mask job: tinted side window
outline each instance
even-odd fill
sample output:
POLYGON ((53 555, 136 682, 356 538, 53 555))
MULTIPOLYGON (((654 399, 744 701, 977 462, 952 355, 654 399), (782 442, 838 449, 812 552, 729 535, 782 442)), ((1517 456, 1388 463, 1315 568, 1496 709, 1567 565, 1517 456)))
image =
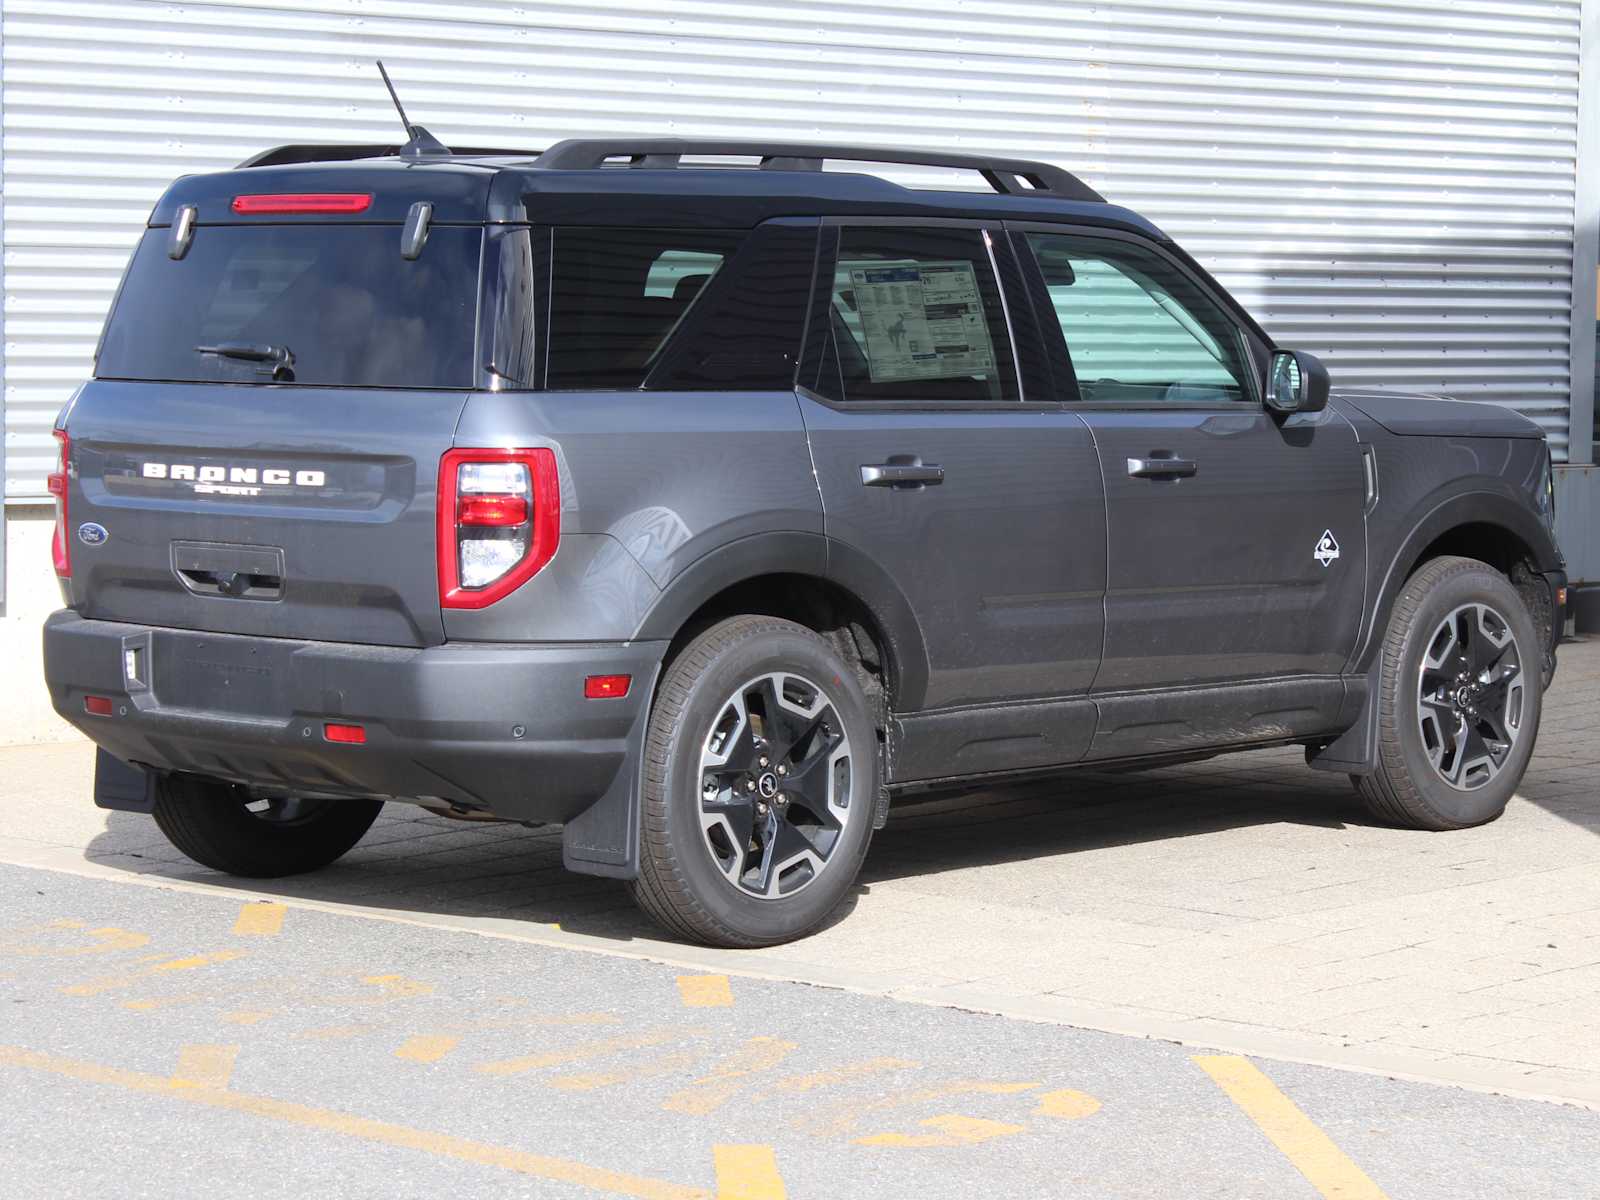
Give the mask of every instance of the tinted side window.
POLYGON ((982 231, 962 228, 924 229, 874 226, 842 229, 827 315, 831 355, 826 357, 817 390, 840 401, 1015 401, 1020 397, 1000 292, 982 231))
POLYGON ((1229 316, 1180 270, 1155 252, 1124 242, 1072 235, 1030 233, 1027 237, 1044 277, 1056 316, 1062 327, 1082 400, 1184 405, 1253 401, 1255 396, 1242 335, 1229 316))
POLYGON ((641 386, 673 334, 708 283, 717 275, 743 238, 743 232, 569 227, 554 229, 547 385, 552 389, 633 388, 641 386))

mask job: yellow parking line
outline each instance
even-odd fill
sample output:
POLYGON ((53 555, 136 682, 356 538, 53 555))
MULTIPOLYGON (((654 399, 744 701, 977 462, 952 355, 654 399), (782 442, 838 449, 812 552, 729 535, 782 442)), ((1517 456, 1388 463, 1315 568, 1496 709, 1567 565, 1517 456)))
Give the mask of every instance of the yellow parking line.
POLYGON ((1194 1060, 1259 1128, 1300 1173, 1328 1200, 1387 1200, 1385 1194, 1270 1079, 1243 1056, 1192 1056, 1194 1060))
POLYGON ((779 1174, 773 1149, 769 1145, 751 1144, 747 1145, 715 1145, 713 1151, 717 1183, 716 1200, 785 1200, 787 1192, 779 1174))
POLYGON ((233 928, 235 935, 272 936, 281 932, 287 906, 274 902, 250 902, 243 905, 233 928))
POLYGON ((766 1036, 758 1036, 748 1040, 745 1045, 721 1061, 712 1073, 693 1082, 668 1097, 662 1104, 663 1109, 682 1114, 704 1116, 714 1112, 746 1086, 745 1080, 753 1074, 776 1067, 797 1047, 796 1043, 766 1036))
POLYGON ((640 1035, 590 1041, 566 1049, 512 1059, 492 1061, 480 1064, 474 1069, 479 1073, 495 1075, 511 1075, 610 1055, 629 1050, 649 1048, 679 1039, 690 1031, 663 1029, 640 1035))
POLYGON ((128 986, 143 978, 168 972, 194 969, 218 963, 227 962, 242 957, 245 952, 234 950, 225 950, 210 953, 169 960, 123 976, 105 977, 82 984, 65 986, 60 989, 64 994, 75 996, 93 996, 105 991, 128 986))
POLYGON ((682 1005, 688 1007, 716 1007, 731 1006, 733 1002, 730 981, 726 975, 683 975, 676 979, 682 1005))
POLYGON ((177 1067, 171 1082, 186 1086, 225 1089, 229 1086, 239 1045, 210 1045, 192 1044, 181 1047, 177 1067))
POLYGON ((432 1063, 441 1060, 457 1047, 460 1041, 460 1037, 439 1035, 435 1036, 420 1035, 408 1038, 394 1053, 397 1058, 423 1063, 432 1063))
POLYGON ((954 1114, 942 1114, 917 1122, 922 1126, 936 1131, 928 1134, 908 1134, 896 1132, 886 1132, 854 1139, 856 1144, 868 1146, 906 1148, 941 1148, 973 1145, 996 1138, 1024 1132, 1026 1126, 954 1114))
POLYGON ((147 1094, 165 1096, 215 1109, 232 1111, 359 1139, 501 1169, 536 1178, 572 1184, 599 1192, 648 1200, 714 1200, 706 1190, 599 1168, 567 1159, 541 1155, 268 1097, 204 1086, 195 1086, 171 1079, 38 1053, 18 1047, 0 1045, 0 1067, 22 1068, 147 1094))

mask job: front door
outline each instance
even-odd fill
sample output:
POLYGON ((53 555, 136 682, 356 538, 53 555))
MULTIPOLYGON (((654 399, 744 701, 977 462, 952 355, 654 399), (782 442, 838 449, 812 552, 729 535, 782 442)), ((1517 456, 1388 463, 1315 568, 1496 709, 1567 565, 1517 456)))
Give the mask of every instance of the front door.
POLYGON ((1061 329, 1076 386, 1074 406, 1094 432, 1107 496, 1108 556, 1105 657, 1092 689, 1105 699, 1095 756, 1168 749, 1234 731, 1252 741, 1276 730, 1286 737, 1335 720, 1344 689, 1337 677, 1353 648, 1363 610, 1365 579, 1365 474, 1354 428, 1334 411, 1282 417, 1263 408, 1260 381, 1265 351, 1200 280, 1152 245, 1124 238, 1033 231, 1024 237, 1061 329), (1191 719, 1180 696, 1168 696, 1169 721, 1146 697, 1121 705, 1129 720, 1119 725, 1116 695, 1158 689, 1200 689, 1191 719))
POLYGON ((975 225, 862 224, 829 230, 819 290, 831 293, 812 315, 816 372, 800 393, 823 503, 825 528, 836 561, 862 555, 883 571, 913 611, 922 643, 897 704, 907 739, 894 767, 895 778, 927 778, 1073 762, 1085 753, 1093 727, 1093 708, 1086 695, 1100 661, 1106 537, 1102 485, 1091 433, 1082 419, 1064 410, 1041 382, 1030 378, 1028 348, 1019 374, 1011 321, 1031 323, 1015 337, 1029 348, 1038 345, 1026 296, 1003 299, 1002 284, 1017 277, 1009 246, 975 225))

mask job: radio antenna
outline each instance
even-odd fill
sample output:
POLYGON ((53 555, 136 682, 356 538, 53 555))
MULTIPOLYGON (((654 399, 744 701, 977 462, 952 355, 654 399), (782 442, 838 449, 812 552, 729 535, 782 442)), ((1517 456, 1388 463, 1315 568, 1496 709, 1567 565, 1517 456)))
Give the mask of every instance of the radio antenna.
POLYGON ((414 159, 426 156, 449 155, 451 151, 423 127, 410 122, 394 86, 381 60, 376 60, 377 67, 407 134, 408 140, 399 152, 401 158, 414 159))

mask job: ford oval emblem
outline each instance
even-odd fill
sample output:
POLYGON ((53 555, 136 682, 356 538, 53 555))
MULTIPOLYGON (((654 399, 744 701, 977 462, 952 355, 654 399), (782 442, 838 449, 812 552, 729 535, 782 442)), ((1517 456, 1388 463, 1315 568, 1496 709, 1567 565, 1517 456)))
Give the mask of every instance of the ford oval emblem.
POLYGON ((109 539, 109 531, 103 526, 94 522, 87 522, 80 525, 77 532, 81 542, 88 546, 101 546, 109 539))

